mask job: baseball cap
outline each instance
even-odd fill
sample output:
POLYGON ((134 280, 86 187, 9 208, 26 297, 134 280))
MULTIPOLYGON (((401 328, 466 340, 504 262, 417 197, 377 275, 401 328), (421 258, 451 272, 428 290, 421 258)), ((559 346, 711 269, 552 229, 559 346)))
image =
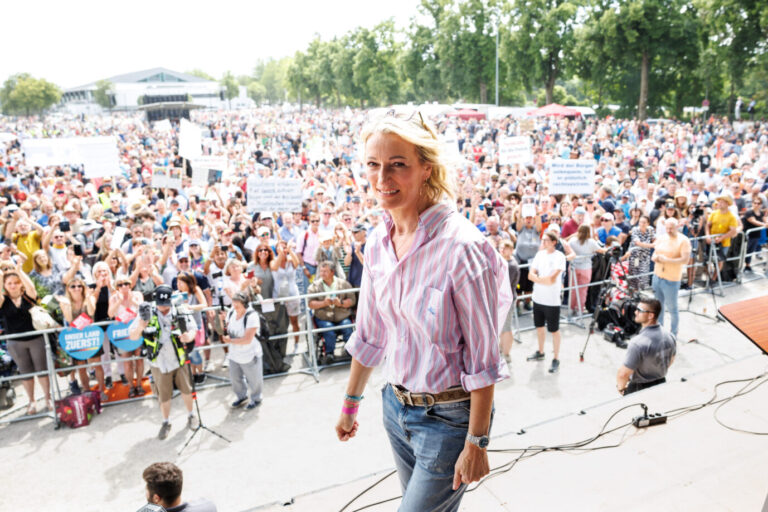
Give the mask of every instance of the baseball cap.
POLYGON ((263 234, 267 234, 267 236, 270 232, 269 228, 265 227, 261 226, 263 227, 258 228, 257 232, 257 236, 262 236, 263 234))
POLYGON ((614 217, 612 213, 604 213, 601 217, 601 219, 605 220, 609 220, 613 221, 614 219, 614 217))
POLYGON ((160 285, 155 289, 154 296, 156 305, 161 306, 171 306, 171 300, 172 290, 170 286, 166 285, 160 285))
POLYGON ((362 224, 356 224, 356 225, 352 227, 351 231, 354 233, 362 231, 365 231, 365 226, 362 224))
POLYGON ((573 212, 575 214, 586 214, 586 210, 582 207, 580 206, 576 208, 575 208, 573 212))

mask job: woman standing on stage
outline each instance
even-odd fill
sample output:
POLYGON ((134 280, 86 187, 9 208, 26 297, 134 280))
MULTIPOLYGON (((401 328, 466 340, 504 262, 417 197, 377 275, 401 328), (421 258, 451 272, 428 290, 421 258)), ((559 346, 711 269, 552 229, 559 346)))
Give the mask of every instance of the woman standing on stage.
POLYGON ((451 207, 453 183, 441 158, 435 130, 426 125, 418 112, 406 120, 392 113, 374 120, 363 131, 364 163, 373 193, 385 211, 384 220, 367 241, 356 330, 346 347, 353 358, 347 390, 336 431, 342 442, 354 437, 359 427, 355 417, 372 368, 384 361, 387 384, 382 391, 384 423, 391 444, 403 493, 400 511, 457 511, 466 486, 489 473, 486 449, 492 419, 494 384, 510 376, 498 349, 500 311, 507 312, 512 300, 505 263, 481 233, 451 207))

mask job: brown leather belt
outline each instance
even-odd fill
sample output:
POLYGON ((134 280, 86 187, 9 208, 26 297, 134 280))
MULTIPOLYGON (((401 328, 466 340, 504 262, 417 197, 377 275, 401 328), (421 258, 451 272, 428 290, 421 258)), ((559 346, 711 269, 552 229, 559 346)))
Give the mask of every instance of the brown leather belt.
POLYGON ((396 398, 402 405, 426 407, 429 407, 435 404, 446 403, 452 403, 470 400, 471 394, 459 386, 451 388, 445 391, 438 393, 420 393, 410 392, 401 386, 390 384, 396 398))

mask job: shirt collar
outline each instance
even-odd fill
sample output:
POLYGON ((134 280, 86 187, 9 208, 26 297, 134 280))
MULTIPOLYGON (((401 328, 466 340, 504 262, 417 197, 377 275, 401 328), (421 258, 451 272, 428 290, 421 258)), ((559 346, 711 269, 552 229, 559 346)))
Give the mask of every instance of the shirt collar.
MULTIPOLYGON (((442 203, 438 203, 424 210, 419 216, 418 229, 424 230, 428 238, 433 238, 439 227, 447 217, 454 212, 447 204, 442 203)), ((385 210, 382 215, 383 221, 386 228, 386 236, 388 239, 394 225, 391 215, 385 210)))

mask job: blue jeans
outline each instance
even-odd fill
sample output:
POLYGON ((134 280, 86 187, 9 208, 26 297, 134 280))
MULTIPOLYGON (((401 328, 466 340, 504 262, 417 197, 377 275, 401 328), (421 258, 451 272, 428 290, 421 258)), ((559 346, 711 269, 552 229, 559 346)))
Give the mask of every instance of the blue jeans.
POLYGON ((759 236, 754 238, 749 238, 747 244, 747 249, 745 261, 747 265, 751 264, 751 260, 752 258, 751 254, 757 252, 760 248, 760 240, 759 236))
POLYGON ((469 427, 470 401, 435 405, 431 407, 403 406, 396 398, 389 384, 382 391, 384 426, 391 444, 403 496, 399 512, 457 512, 467 485, 463 484, 456 492, 452 488, 456 461, 464 448, 466 435, 469 427))
MULTIPOLYGON (((331 330, 320 333, 324 339, 325 350, 327 355, 332 355, 334 352, 336 343, 337 331, 335 330, 331 330)), ((315 321, 318 328, 324 328, 338 326, 351 325, 352 321, 348 318, 336 323, 330 321, 322 320, 316 318, 315 321)), ((350 328, 342 329, 342 333, 344 342, 348 341, 352 333, 352 329, 350 328)))
POLYGON ((664 325, 664 316, 665 308, 670 313, 671 321, 671 326, 670 330, 673 335, 677 336, 678 332, 679 317, 678 306, 678 294, 680 287, 680 281, 671 281, 661 278, 653 274, 652 285, 653 291, 656 297, 661 303, 661 309, 658 320, 659 324, 664 325))

